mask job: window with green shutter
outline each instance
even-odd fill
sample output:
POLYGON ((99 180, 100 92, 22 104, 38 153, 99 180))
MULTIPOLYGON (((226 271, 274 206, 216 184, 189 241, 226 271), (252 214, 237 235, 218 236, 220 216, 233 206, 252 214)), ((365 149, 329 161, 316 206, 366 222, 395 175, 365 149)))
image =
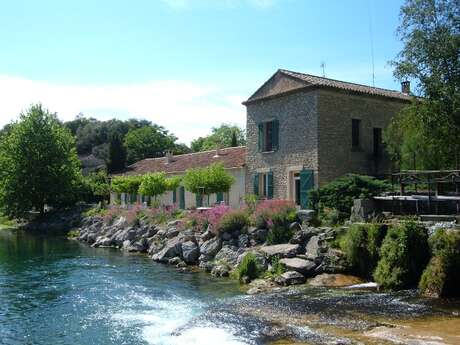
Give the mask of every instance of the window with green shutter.
POLYGON ((177 200, 176 190, 173 190, 172 194, 173 192, 173 204, 176 204, 177 200))
POLYGON ((218 203, 222 203, 224 200, 224 196, 223 192, 220 192, 216 193, 216 202, 218 203))
POLYGON ((273 199, 274 192, 273 191, 273 172, 269 172, 266 174, 267 182, 267 190, 266 195, 268 199, 273 199))
POLYGON ((196 194, 196 207, 202 207, 202 196, 200 194, 196 194))
POLYGON ((259 175, 257 172, 255 175, 254 173, 253 180, 253 193, 258 196, 259 194, 259 175))
POLYGON ((303 169, 300 173, 300 205, 302 209, 306 209, 308 206, 308 194, 311 189, 313 189, 314 185, 314 174, 313 170, 303 169))
POLYGON ((276 151, 279 147, 279 120, 274 120, 272 121, 263 122, 258 124, 258 147, 259 151, 263 152, 267 152, 276 151))
POLYGON ((179 186, 179 208, 181 209, 185 209, 185 189, 182 185, 180 188, 179 186))

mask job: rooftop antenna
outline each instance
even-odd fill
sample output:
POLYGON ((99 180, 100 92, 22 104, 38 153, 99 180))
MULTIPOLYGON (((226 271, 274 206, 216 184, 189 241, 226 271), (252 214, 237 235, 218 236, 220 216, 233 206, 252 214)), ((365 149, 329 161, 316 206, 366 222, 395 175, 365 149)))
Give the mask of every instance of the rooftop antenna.
POLYGON ((325 77, 325 63, 326 62, 322 61, 320 66, 322 69, 322 76, 325 77))
POLYGON ((368 6, 369 26, 369 31, 370 39, 371 51, 372 71, 372 84, 374 88, 375 86, 375 72, 374 55, 374 51, 373 34, 372 25, 371 6, 371 0, 368 0, 368 6))

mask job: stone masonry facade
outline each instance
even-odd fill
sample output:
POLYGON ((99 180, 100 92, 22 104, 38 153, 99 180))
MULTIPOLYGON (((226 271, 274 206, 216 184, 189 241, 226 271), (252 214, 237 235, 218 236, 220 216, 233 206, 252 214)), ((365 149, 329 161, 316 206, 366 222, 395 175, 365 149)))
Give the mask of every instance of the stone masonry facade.
POLYGON ((274 179, 273 198, 285 199, 287 194, 289 168, 302 167, 318 171, 318 118, 317 114, 318 96, 318 91, 304 91, 289 94, 283 97, 263 100, 247 106, 247 119, 246 188, 246 193, 253 193, 253 181, 252 177, 254 173, 272 171, 274 179), (258 152, 258 129, 257 124, 264 121, 269 121, 277 118, 279 122, 279 149, 273 152, 258 152))
POLYGON ((290 75, 284 76, 278 72, 267 82, 245 103, 247 110, 246 192, 253 194, 253 175, 270 171, 273 173, 273 198, 292 199, 291 177, 290 172, 305 169, 313 169, 315 186, 319 186, 347 173, 355 173, 371 175, 383 175, 391 172, 391 165, 388 156, 384 154, 376 159, 373 153, 374 147, 374 129, 384 130, 390 122, 391 118, 397 114, 407 102, 406 95, 402 95, 398 100, 398 92, 384 89, 370 88, 370 93, 328 86, 317 87, 291 79, 290 75), (258 145, 258 123, 279 120, 279 148, 271 152, 260 152, 258 145), (352 147, 352 119, 360 120, 360 147, 352 147), (283 76, 290 80, 284 82, 283 76))

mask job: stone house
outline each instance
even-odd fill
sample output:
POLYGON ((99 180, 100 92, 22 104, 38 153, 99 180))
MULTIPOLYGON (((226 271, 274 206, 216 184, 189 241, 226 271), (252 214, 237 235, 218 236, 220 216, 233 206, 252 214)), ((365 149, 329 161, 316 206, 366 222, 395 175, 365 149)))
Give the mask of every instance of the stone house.
POLYGON ((410 100, 408 83, 403 83, 404 92, 390 90, 351 83, 285 70, 279 70, 244 103, 247 109, 246 193, 253 193, 262 197, 286 199, 292 200, 303 207, 307 205, 308 190, 321 185, 347 173, 354 173, 372 175, 383 175, 390 172, 391 165, 382 145, 382 131, 389 123, 392 117, 400 111, 410 100))

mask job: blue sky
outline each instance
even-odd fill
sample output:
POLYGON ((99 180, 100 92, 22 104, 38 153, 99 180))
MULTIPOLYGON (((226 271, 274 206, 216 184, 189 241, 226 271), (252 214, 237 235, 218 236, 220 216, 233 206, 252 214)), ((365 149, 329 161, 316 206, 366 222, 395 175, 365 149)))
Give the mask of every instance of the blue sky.
POLYGON ((372 84, 371 60, 370 19, 372 23, 376 86, 399 90, 399 83, 394 80, 389 62, 402 47, 395 33, 402 0, 145 0, 120 1, 92 0, 66 1, 0 0, 0 125, 7 123, 31 103, 40 101, 64 120, 71 119, 79 112, 102 119, 135 117, 146 118, 163 125, 187 143, 196 136, 204 135, 221 122, 230 122, 245 126, 245 110, 241 103, 279 68, 320 75, 323 60, 327 77, 366 84, 372 84))

